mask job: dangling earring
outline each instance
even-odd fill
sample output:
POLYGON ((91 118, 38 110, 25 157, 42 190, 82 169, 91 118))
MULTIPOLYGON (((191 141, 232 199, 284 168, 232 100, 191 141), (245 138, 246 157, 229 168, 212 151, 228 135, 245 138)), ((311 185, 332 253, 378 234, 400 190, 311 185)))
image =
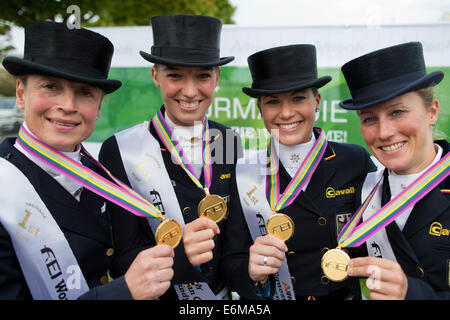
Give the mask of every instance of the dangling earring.
POLYGON ((319 111, 320 110, 318 106, 315 110, 316 113, 319 112, 319 111))

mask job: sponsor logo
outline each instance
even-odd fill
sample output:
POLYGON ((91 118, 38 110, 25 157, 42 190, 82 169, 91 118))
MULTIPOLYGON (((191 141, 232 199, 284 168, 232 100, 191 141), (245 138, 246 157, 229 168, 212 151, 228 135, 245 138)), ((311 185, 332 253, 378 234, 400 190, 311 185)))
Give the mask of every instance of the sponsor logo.
POLYGON ((345 188, 347 189, 335 190, 334 188, 330 187, 329 186, 326 190, 326 197, 329 198, 334 198, 336 197, 355 193, 355 187, 351 186, 353 187, 345 188))
POLYGON ((449 236, 450 234, 450 230, 448 229, 443 228, 443 226, 438 222, 433 222, 430 227, 429 232, 430 235, 441 237, 439 236, 449 236))
POLYGON ((221 180, 230 179, 231 175, 231 173, 226 173, 228 174, 221 174, 220 179, 221 180))

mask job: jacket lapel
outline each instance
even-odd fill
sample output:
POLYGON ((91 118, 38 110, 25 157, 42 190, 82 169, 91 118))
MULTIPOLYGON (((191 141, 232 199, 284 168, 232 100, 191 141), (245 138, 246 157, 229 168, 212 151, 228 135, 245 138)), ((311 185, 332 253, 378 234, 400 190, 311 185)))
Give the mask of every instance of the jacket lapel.
MULTIPOLYGON (((320 162, 311 178, 305 191, 301 192, 295 201, 299 205, 318 216, 323 216, 323 214, 318 206, 314 203, 314 199, 327 188, 324 188, 333 177, 336 170, 334 166, 330 165, 332 159, 336 156, 332 147, 328 144, 327 148, 320 162)), ((292 179, 280 161, 279 171, 280 169, 280 179, 282 184, 280 192, 282 193, 292 179)))
POLYGON ((428 225, 431 225, 433 221, 437 220, 438 217, 450 207, 450 202, 446 196, 441 192, 440 185, 436 188, 435 188, 415 205, 407 222, 404 227, 403 232, 407 238, 411 238, 414 234, 428 225))

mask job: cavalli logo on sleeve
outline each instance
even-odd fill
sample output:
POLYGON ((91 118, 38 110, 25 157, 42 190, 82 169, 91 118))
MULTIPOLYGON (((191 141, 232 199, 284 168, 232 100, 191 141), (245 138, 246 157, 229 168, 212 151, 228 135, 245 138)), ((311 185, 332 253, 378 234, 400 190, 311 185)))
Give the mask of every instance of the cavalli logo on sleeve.
POLYGON ((436 236, 440 237, 441 235, 444 236, 450 236, 450 230, 448 229, 443 228, 442 224, 438 222, 433 222, 430 227, 429 232, 430 235, 436 236))
POLYGON ((332 187, 328 187, 326 190, 326 197, 329 198, 334 198, 336 197, 355 193, 355 187, 351 186, 351 187, 344 189, 336 190, 332 187))

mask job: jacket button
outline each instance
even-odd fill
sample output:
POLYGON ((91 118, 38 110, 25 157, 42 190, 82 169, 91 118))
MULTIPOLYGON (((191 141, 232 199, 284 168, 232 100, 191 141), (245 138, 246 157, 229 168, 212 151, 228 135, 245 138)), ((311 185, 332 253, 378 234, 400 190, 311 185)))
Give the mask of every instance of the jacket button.
POLYGON ((182 211, 183 213, 183 214, 187 215, 191 213, 191 208, 189 207, 185 207, 185 209, 184 207, 182 211))
POLYGON ((296 252, 294 251, 290 251, 286 254, 289 256, 296 255, 296 252))
POLYGON ((114 249, 113 248, 109 248, 108 250, 107 248, 106 254, 108 257, 113 255, 114 253, 114 249))
POLYGON ((290 276, 292 284, 295 284, 296 280, 296 278, 292 276, 290 276))
POLYGON ((419 267, 416 268, 416 272, 418 276, 418 277, 423 278, 424 278, 424 274, 425 276, 423 268, 419 267))
POLYGON ((329 283, 329 279, 325 276, 322 276, 320 280, 322 284, 327 285, 329 283))
POLYGON ((100 282, 102 285, 107 284, 109 280, 108 281, 108 276, 104 275, 106 276, 102 276, 100 279, 100 282))
POLYGON ((325 217, 319 217, 317 220, 318 224, 321 226, 322 226, 326 225, 327 221, 325 217))
POLYGON ((328 247, 324 247, 323 249, 322 247, 322 255, 326 253, 326 252, 330 250, 328 247))

